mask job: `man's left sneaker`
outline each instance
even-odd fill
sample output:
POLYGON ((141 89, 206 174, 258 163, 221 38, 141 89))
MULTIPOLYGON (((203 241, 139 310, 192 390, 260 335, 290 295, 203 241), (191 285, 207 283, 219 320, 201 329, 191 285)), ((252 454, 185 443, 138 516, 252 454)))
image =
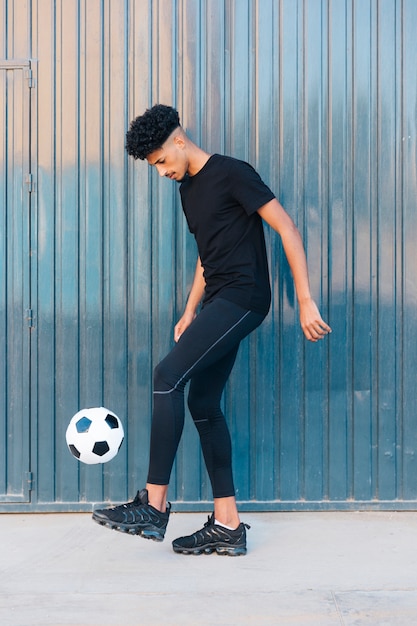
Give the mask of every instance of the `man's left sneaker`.
POLYGON ((230 530, 222 526, 215 523, 213 513, 208 519, 203 528, 188 536, 178 538, 172 542, 173 550, 178 553, 199 555, 202 554, 210 554, 214 552, 220 555, 236 556, 245 555, 247 551, 246 544, 246 528, 249 529, 249 525, 242 523, 234 530, 230 530))
POLYGON ((137 492, 135 499, 131 502, 114 507, 106 509, 95 510, 92 514, 93 520, 99 524, 115 530, 144 537, 156 541, 163 541, 169 517, 171 506, 169 502, 165 513, 159 511, 148 503, 148 493, 146 489, 137 492))

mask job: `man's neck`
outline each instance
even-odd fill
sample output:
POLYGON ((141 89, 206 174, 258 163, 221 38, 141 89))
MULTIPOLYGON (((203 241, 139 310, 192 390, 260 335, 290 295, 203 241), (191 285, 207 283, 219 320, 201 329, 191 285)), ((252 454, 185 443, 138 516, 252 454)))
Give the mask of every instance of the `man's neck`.
POLYGON ((200 148, 193 143, 190 148, 188 168, 187 172, 189 176, 193 176, 197 174, 205 165, 209 159, 211 155, 200 148))

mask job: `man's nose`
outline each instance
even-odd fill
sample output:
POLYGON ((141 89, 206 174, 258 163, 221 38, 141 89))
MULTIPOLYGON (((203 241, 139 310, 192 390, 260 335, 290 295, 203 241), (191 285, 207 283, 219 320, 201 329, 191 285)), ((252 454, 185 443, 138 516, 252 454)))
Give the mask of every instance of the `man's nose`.
POLYGON ((161 177, 164 177, 166 173, 166 169, 163 165, 159 164, 156 165, 158 173, 161 177))

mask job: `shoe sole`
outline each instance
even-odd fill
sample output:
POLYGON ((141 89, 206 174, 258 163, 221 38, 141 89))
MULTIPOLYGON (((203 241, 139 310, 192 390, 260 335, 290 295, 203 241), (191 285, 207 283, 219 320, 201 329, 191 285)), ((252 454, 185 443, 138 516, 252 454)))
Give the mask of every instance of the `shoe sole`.
POLYGON ((98 519, 93 516, 92 519, 100 525, 108 528, 114 530, 128 534, 141 536, 141 537, 159 542, 162 542, 164 539, 164 533, 154 527, 145 528, 138 525, 125 524, 107 521, 98 519))
POLYGON ((201 547, 199 548, 185 548, 173 545, 173 551, 179 554, 192 555, 211 554, 214 552, 219 555, 224 556, 241 556, 246 555, 247 551, 246 546, 214 545, 201 547))

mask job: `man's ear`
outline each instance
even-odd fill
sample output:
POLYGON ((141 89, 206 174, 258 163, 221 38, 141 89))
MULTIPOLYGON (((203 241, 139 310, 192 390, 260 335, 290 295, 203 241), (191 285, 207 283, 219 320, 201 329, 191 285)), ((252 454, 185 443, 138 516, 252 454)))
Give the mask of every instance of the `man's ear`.
POLYGON ((179 134, 174 135, 173 140, 175 145, 180 149, 184 149, 185 147, 185 142, 184 138, 181 133, 177 133, 179 134))

